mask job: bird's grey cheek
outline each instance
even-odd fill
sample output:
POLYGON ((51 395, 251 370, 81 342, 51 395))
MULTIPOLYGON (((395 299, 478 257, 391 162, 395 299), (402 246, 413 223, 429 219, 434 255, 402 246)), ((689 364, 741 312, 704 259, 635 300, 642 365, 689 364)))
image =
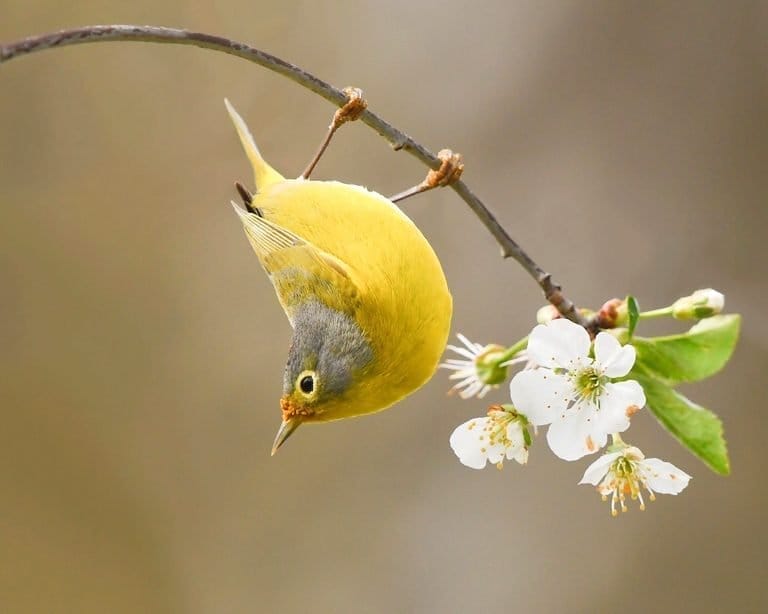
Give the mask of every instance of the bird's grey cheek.
POLYGON ((344 393, 353 383, 355 374, 361 371, 373 361, 373 352, 365 336, 355 323, 351 322, 340 338, 345 342, 337 344, 332 341, 326 345, 325 359, 323 363, 325 372, 324 377, 324 387, 326 391, 338 395, 344 393))
POLYGON ((292 373, 290 361, 285 367, 283 378, 283 395, 289 394, 293 389, 292 373))
POLYGON ((296 377, 306 368, 317 369, 320 384, 321 396, 328 394, 335 396, 342 394, 352 385, 355 374, 370 364, 374 357, 371 347, 366 337, 355 320, 348 315, 333 309, 317 301, 311 301, 302 305, 296 312, 294 336, 290 350, 284 385, 287 391, 292 391, 296 377))
POLYGON ((332 362, 327 366, 325 375, 323 379, 323 388, 325 394, 340 395, 348 389, 352 381, 352 375, 348 366, 341 361, 332 362))
POLYGON ((283 394, 288 394, 294 391, 295 381, 298 376, 303 369, 303 365, 302 346, 298 339, 294 338, 289 349, 288 358, 284 371, 283 380, 283 394))

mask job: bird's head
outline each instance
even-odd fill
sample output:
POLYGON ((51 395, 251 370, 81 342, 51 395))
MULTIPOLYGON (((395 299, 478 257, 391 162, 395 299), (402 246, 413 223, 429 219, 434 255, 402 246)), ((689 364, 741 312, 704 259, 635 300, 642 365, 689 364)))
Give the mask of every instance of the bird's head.
POLYGON ((366 380, 367 370, 373 359, 373 353, 368 340, 353 317, 329 307, 318 301, 308 301, 296 310, 294 318, 294 333, 284 374, 283 393, 281 400, 282 422, 275 439, 272 450, 272 455, 302 423, 328 421, 356 414, 355 408, 362 410, 365 404, 353 402, 354 392, 366 380))

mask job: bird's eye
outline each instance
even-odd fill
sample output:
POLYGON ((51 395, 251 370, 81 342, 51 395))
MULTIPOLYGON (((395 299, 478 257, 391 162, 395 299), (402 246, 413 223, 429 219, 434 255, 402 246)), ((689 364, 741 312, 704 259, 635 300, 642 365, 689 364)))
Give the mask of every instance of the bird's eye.
POLYGON ((298 381, 298 386, 301 392, 306 395, 312 395, 315 390, 315 378, 313 373, 304 372, 299 376, 298 381))
POLYGON ((303 392, 308 394, 314 391, 314 379, 310 376, 304 376, 300 382, 300 387, 303 392))

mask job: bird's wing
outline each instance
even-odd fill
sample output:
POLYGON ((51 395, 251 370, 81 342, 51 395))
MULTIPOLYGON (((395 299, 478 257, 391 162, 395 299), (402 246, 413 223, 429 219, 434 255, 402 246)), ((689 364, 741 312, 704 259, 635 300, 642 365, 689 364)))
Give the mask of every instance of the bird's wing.
POLYGON ((352 315, 359 305, 359 291, 349 267, 336 257, 318 248, 289 230, 254 214, 246 212, 233 203, 235 209, 242 220, 247 237, 274 286, 282 306, 292 325, 294 311, 300 304, 313 299, 342 312, 352 315))

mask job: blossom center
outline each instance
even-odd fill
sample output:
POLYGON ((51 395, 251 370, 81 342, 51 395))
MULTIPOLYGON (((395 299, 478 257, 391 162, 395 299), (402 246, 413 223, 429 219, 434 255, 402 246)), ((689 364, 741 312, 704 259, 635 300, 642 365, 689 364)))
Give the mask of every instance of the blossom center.
POLYGON ((576 392, 578 398, 586 400, 596 405, 598 400, 604 389, 608 379, 602 372, 593 366, 590 366, 574 374, 574 385, 576 392))
POLYGON ((635 449, 631 449, 615 461, 599 488, 604 500, 611 494, 611 515, 617 516, 616 502, 618 502, 622 512, 627 512, 626 501, 627 496, 633 500, 639 500, 640 510, 645 510, 645 503, 640 487, 645 487, 648 492, 651 501, 655 500, 654 492, 640 470, 639 466, 643 455, 638 451, 640 459, 633 454, 635 449))
POLYGON ((507 426, 517 417, 509 412, 491 409, 488 413, 489 419, 486 429, 490 445, 502 445, 505 449, 515 444, 507 437, 507 426))

